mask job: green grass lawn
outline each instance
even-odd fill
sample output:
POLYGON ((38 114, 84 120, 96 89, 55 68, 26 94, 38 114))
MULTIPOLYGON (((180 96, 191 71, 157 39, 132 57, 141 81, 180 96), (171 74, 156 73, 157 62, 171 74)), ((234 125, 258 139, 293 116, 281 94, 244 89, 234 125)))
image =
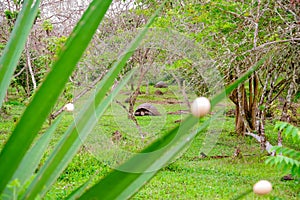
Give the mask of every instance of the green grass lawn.
MULTIPOLYGON (((200 155, 202 147, 205 141, 206 132, 201 132, 190 144, 184 153, 170 164, 159 171, 156 176, 135 195, 132 199, 231 199, 239 195, 252 188, 255 183, 262 179, 269 180, 273 185, 273 191, 268 195, 262 197, 251 193, 241 199, 300 199, 300 186, 299 180, 287 181, 281 181, 281 176, 287 175, 277 169, 266 165, 264 162, 267 156, 265 153, 260 151, 258 142, 248 137, 237 137, 234 132, 234 118, 226 117, 223 125, 214 131, 219 134, 212 150, 206 154, 210 157, 202 158, 200 155), (238 158, 233 156, 237 147, 240 148, 242 156, 238 158)), ((112 141, 111 145, 115 144, 120 149, 130 152, 138 152, 158 137, 177 125, 175 121, 184 118, 186 115, 168 115, 157 117, 136 117, 144 134, 145 132, 145 138, 141 139, 140 134, 134 123, 128 121, 126 112, 112 104, 98 124, 91 135, 91 141, 96 141, 95 139, 106 137, 108 142, 104 145, 109 145, 110 139, 115 131, 121 132, 123 138, 118 141, 112 141)), ((84 145, 47 194, 46 199, 61 199, 92 177, 92 182, 96 182, 100 178, 105 176, 118 162, 112 164, 113 160, 108 161, 97 156, 90 141, 84 145)), ((18 118, 25 107, 22 103, 10 106, 6 114, 2 113, 0 120, 0 149, 4 145, 18 118)), ((69 113, 64 116, 62 122, 53 137, 43 162, 53 147, 73 119, 73 115, 69 113)), ((172 99, 172 94, 165 90, 165 96, 147 98, 147 95, 141 95, 137 102, 136 106, 143 102, 152 101, 163 101, 165 98, 172 99)), ((175 104, 162 104, 163 113, 186 109, 185 105, 175 104)), ((269 123, 266 130, 272 141, 276 137, 272 133, 272 125, 269 123)), ((123 102, 126 96, 122 96, 117 97, 123 102)), ((45 124, 45 128, 49 125, 45 124)))

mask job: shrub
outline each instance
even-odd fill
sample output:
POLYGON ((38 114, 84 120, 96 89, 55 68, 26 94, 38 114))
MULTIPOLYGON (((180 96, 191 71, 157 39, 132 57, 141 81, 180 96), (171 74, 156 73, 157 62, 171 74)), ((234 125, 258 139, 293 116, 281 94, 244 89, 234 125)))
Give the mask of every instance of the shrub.
MULTIPOLYGON (((276 166, 285 172, 291 173, 293 175, 291 176, 296 176, 300 177, 300 151, 295 149, 290 148, 281 146, 275 146, 271 149, 276 152, 276 156, 269 157, 266 161, 266 163, 272 166, 276 166)), ((281 131, 284 137, 289 138, 287 137, 291 137, 294 141, 294 142, 299 144, 300 140, 300 133, 298 128, 288 123, 284 122, 277 122, 274 128, 275 131, 281 131)))

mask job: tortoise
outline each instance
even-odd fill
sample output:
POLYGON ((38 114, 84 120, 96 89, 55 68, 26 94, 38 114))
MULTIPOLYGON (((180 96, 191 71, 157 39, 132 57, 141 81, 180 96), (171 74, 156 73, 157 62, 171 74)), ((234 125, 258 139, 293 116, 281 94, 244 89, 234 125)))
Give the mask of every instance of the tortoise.
POLYGON ((168 86, 165 82, 161 81, 157 82, 159 83, 156 83, 154 87, 157 88, 168 88, 168 86))
POLYGON ((153 116, 157 116, 161 115, 155 106, 149 103, 144 103, 140 105, 139 105, 136 110, 134 114, 136 116, 144 116, 148 115, 153 116))

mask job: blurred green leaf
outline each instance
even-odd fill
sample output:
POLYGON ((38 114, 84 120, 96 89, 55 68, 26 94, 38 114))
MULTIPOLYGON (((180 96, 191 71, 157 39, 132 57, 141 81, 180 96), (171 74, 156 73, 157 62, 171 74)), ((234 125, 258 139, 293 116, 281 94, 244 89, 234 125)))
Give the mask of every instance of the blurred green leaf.
MULTIPOLYGON (((13 176, 11 180, 12 181, 17 179, 22 187, 25 183, 25 182, 29 180, 31 176, 33 176, 34 172, 37 168, 47 148, 50 141, 52 135, 56 129, 61 120, 63 115, 60 115, 55 121, 47 130, 38 140, 31 149, 27 152, 22 161, 16 172, 13 176)), ((12 199, 13 194, 11 190, 10 191, 7 187, 2 195, 2 199, 12 199)))
MULTIPOLYGON (((23 3, 23 7, 18 16, 9 40, 2 53, 0 60, 0 107, 1 107, 6 94, 7 89, 9 85, 14 72, 18 63, 20 57, 25 46, 26 41, 31 29, 38 11, 40 0, 25 0, 23 3)), ((0 179, 0 191, 2 191, 3 187, 0 179)))
MULTIPOLYGON (((182 150, 197 134, 208 126, 210 122, 215 120, 215 116, 203 122, 196 131, 190 133, 189 130, 200 121, 199 119, 189 115, 180 125, 157 140, 140 153, 130 159, 92 187, 78 199, 93 199, 101 196, 101 199, 128 199, 133 195, 157 173, 159 169, 166 165, 175 157, 179 154, 182 150)), ((262 65, 266 58, 266 57, 261 60, 252 68, 248 71, 223 92, 215 96, 211 101, 213 107, 227 96, 224 94, 228 94, 251 75, 258 67, 262 65)))
MULTIPOLYGON (((0 163, 7 163, 4 165, 0 165, 0 192, 2 192, 8 182, 12 177, 26 152, 29 148, 33 140, 38 133, 42 125, 50 113, 52 108, 57 100, 75 67, 91 39, 111 3, 111 0, 94 0, 84 14, 65 44, 60 53, 50 72, 28 106, 23 115, 3 149, 0 155, 0 163), (11 159, 12 156, 15 159, 11 159)), ((27 5, 22 8, 26 9, 27 5)), ((31 7, 33 6, 29 5, 27 6, 31 7)))
MULTIPOLYGON (((72 159, 79 149, 82 143, 93 128, 97 122, 99 118, 105 111, 111 102, 133 75, 134 71, 133 69, 118 85, 105 99, 105 92, 103 93, 102 87, 98 87, 97 93, 91 95, 86 107, 82 109, 78 116, 75 120, 70 126, 49 157, 46 162, 37 174, 35 178, 27 190, 23 198, 35 198, 37 194, 42 197, 52 184, 58 177, 72 159), (101 100, 96 98, 94 98, 100 94, 104 94, 101 100)), ((103 79, 98 85, 108 84, 108 80, 104 83, 103 79)), ((112 87, 114 78, 110 83, 112 87)), ((118 73, 115 73, 114 76, 118 76, 118 73)))

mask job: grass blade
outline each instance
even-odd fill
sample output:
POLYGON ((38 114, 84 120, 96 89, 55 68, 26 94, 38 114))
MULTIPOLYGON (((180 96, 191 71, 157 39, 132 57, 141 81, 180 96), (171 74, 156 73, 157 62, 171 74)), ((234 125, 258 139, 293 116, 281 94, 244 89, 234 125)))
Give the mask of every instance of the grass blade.
POLYGON ((55 181, 60 173, 66 166, 82 144, 82 140, 84 140, 90 132, 99 118, 104 112, 109 104, 129 79, 132 75, 134 71, 121 82, 106 99, 105 96, 110 89, 121 70, 139 45, 162 8, 162 5, 153 15, 144 28, 140 32, 119 59, 114 64, 111 69, 101 81, 97 87, 96 95, 91 98, 86 108, 83 109, 74 123, 68 129, 63 140, 58 145, 53 153, 38 174, 36 178, 25 193, 24 198, 33 198, 42 190, 41 197, 54 180, 55 181))
POLYGON ((76 189, 72 191, 73 192, 64 199, 69 200, 74 200, 79 198, 77 197, 79 197, 84 193, 86 189, 90 184, 92 181, 94 177, 95 179, 95 175, 91 176, 93 177, 90 177, 88 181, 87 181, 79 187, 76 189))
POLYGON ((58 60, 53 65, 52 69, 26 109, 23 115, 3 149, 0 155, 0 163, 5 163, 5 165, 0 165, 0 193, 2 192, 8 182, 12 177, 26 152, 29 148, 33 140, 36 136, 62 91, 76 65, 90 41, 98 26, 110 5, 112 0, 94 0, 86 11, 70 36, 62 50, 58 56, 58 60))
MULTIPOLYGON (((35 198, 38 193, 42 197, 51 185, 58 177, 72 159, 79 149, 82 144, 82 140, 86 137, 93 128, 96 123, 98 118, 103 114, 111 102, 120 91, 130 79, 134 73, 134 69, 129 75, 125 77, 121 83, 115 88, 111 94, 98 105, 95 104, 95 100, 92 94, 87 107, 83 109, 76 120, 69 128, 64 135, 62 139, 56 147, 54 151, 39 172, 29 187, 25 194, 25 198, 31 199, 35 198)), ((99 88, 98 93, 103 93, 99 88)))
MULTIPOLYGON (((30 178, 34 173, 38 166, 46 149, 47 149, 49 143, 52 135, 56 129, 61 120, 63 115, 60 115, 55 121, 39 139, 35 144, 28 152, 24 157, 18 169, 11 180, 12 181, 16 179, 17 179, 21 186, 22 187, 30 178)), ((3 196, 2 194, 3 199, 12 199, 13 194, 11 190, 10 191, 7 187, 4 191, 3 196)))
POLYGON ((238 200, 243 198, 252 192, 253 192, 253 189, 252 188, 247 190, 241 194, 237 195, 237 196, 232 198, 231 200, 238 200))
POLYGON ((20 57, 25 46, 26 41, 31 29, 38 11, 40 0, 25 0, 23 4, 22 9, 19 14, 16 21, 12 32, 9 40, 6 46, 0 59, 0 108, 1 106, 6 94, 7 88, 9 87, 10 81, 12 77, 18 63, 20 57))
POLYGON ((28 152, 24 157, 16 173, 14 174, 13 179, 18 178, 19 179, 21 183, 23 183, 30 178, 30 177, 38 166, 43 155, 48 146, 49 143, 52 135, 55 131, 62 118, 63 115, 60 115, 55 121, 48 129, 28 152))
POLYGON ((99 197, 102 199, 128 199, 135 193, 149 180, 159 171, 155 170, 166 165, 174 156, 178 155, 192 137, 196 135, 197 132, 203 130, 210 122, 210 120, 205 121, 198 129, 195 133, 188 134, 187 131, 200 121, 192 116, 190 116, 182 123, 182 125, 177 127, 161 138, 156 141, 147 148, 137 155, 132 158, 124 164, 119 167, 119 170, 115 170, 90 189, 81 197, 78 199, 91 199, 99 197), (134 171, 137 173, 129 173, 125 171, 134 171), (147 155, 142 153, 150 153, 147 155))
MULTIPOLYGON (((199 119, 194 118, 193 116, 190 116, 182 122, 182 124, 166 134, 166 135, 152 143, 148 148, 144 149, 141 153, 151 153, 146 158, 145 155, 138 154, 127 161, 116 170, 113 171, 107 176, 101 180, 80 197, 79 199, 97 199, 101 196, 101 199, 128 199, 133 195, 157 173, 158 169, 164 166, 173 158, 180 153, 180 152, 199 132, 207 127, 211 121, 215 119, 214 117, 203 122, 196 132, 187 133, 189 129, 198 123, 199 119), (137 173, 129 173, 133 171, 137 173)), ((231 85, 224 91, 214 97, 211 101, 213 107, 225 97, 224 93, 228 94, 236 88, 237 88, 239 84, 246 80, 256 70, 264 63, 268 55, 267 55, 231 85)))

